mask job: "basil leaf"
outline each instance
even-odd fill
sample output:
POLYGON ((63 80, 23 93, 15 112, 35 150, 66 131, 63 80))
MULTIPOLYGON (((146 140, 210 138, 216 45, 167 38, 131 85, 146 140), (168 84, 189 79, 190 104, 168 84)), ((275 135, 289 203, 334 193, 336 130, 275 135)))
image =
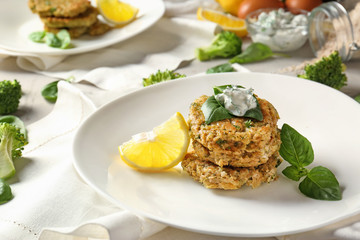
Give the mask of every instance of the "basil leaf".
POLYGON ((29 35, 29 39, 33 41, 33 42, 42 43, 44 42, 44 37, 46 36, 46 32, 44 31, 36 31, 38 32, 33 32, 29 35))
POLYGON ((299 185, 299 190, 305 195, 311 198, 322 200, 342 200, 342 195, 339 184, 334 174, 328 169, 321 166, 319 166, 314 168, 309 172, 307 176, 299 185))
POLYGON ((284 124, 282 127, 280 136, 282 141, 279 152, 283 159, 298 168, 301 168, 308 165, 313 162, 314 158, 314 154, 312 146, 308 139, 307 139, 287 124, 284 124))
POLYGON ((12 115, 6 115, 4 116, 0 116, 0 122, 5 122, 13 125, 20 129, 20 132, 25 135, 25 139, 27 139, 27 132, 24 124, 22 120, 16 116, 12 115))
POLYGON ((210 124, 211 122, 218 121, 231 118, 234 117, 230 114, 229 114, 227 110, 222 106, 221 106, 215 98, 214 96, 210 96, 204 103, 201 108, 202 111, 205 117, 205 122, 206 124, 210 124))
POLYGON ((258 120, 258 121, 262 121, 263 119, 263 115, 259 104, 256 98, 257 106, 258 107, 251 109, 250 109, 245 113, 244 117, 252 118, 258 120))
POLYGON ((56 48, 60 48, 62 46, 62 42, 54 33, 48 32, 47 31, 46 36, 45 42, 48 46, 56 48))
POLYGON ((286 177, 292 180, 297 181, 298 181, 303 177, 307 175, 308 171, 307 169, 303 168, 300 169, 294 166, 287 166, 282 172, 286 177))
POLYGON ((0 178, 0 205, 5 203, 9 201, 14 197, 11 190, 10 186, 4 180, 0 178))
POLYGON ((236 71, 232 66, 230 63, 226 63, 224 64, 218 65, 214 67, 207 69, 206 73, 209 74, 215 73, 228 72, 234 72, 236 71))
POLYGON ((239 64, 255 62, 264 60, 269 58, 273 56, 274 54, 269 46, 266 45, 261 43, 256 42, 251 44, 250 44, 242 53, 236 56, 229 60, 230 63, 239 63, 239 64))
POLYGON ((65 49, 69 47, 70 47, 71 39, 70 35, 68 31, 64 29, 61 30, 56 34, 57 38, 61 41, 61 45, 60 47, 61 49, 65 49))
POLYGON ((48 84, 42 89, 41 93, 44 98, 49 101, 53 103, 56 102, 58 93, 58 87, 57 85, 59 81, 60 80, 56 81, 55 81, 48 84))
POLYGON ((41 43, 45 43, 49 46, 51 47, 64 49, 72 47, 71 43, 71 39, 70 35, 68 31, 64 29, 61 29, 56 35, 53 33, 44 31, 40 31, 34 32, 29 35, 29 39, 30 39, 35 42, 41 43))

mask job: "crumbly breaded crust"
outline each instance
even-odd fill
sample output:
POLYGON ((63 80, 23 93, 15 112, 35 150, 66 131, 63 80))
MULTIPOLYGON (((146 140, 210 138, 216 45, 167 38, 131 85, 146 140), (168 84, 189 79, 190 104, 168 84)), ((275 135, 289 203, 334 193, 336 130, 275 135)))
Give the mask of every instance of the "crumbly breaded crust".
POLYGON ((59 32, 60 30, 65 29, 69 32, 71 38, 77 38, 81 36, 87 32, 88 28, 86 27, 67 28, 51 28, 44 25, 44 30, 48 32, 54 33, 55 34, 59 32))
POLYGON ((92 36, 98 36, 104 34, 112 29, 112 27, 100 21, 97 21, 97 22, 89 27, 88 31, 87 33, 92 36))
POLYGON ((40 17, 40 18, 44 24, 48 27, 53 28, 65 28, 84 27, 88 27, 92 25, 97 21, 98 11, 97 9, 93 7, 89 7, 85 12, 75 17, 69 18, 71 17, 55 17, 51 16, 45 17, 40 17))
POLYGON ((91 5, 89 0, 29 0, 28 5, 32 12, 35 13, 39 14, 41 16, 46 16, 67 17, 73 17, 78 15, 86 11, 87 8, 91 5))
POLYGON ((264 117, 263 121, 251 120, 251 126, 246 126, 245 122, 250 119, 240 117, 236 117, 219 121, 213 122, 209 124, 205 124, 205 119, 201 107, 208 97, 204 95, 197 99, 191 104, 188 123, 190 128, 190 136, 193 141, 192 145, 196 154, 202 159, 213 162, 220 166, 247 167, 253 167, 267 162, 269 158, 278 152, 281 143, 280 136, 280 132, 277 127, 277 123, 279 116, 275 108, 267 101, 263 99, 257 98, 264 117))
POLYGON ((216 189, 233 190, 238 189, 245 185, 249 186, 253 188, 259 187, 263 183, 270 183, 278 179, 277 170, 277 166, 282 162, 278 154, 272 155, 266 163, 255 167, 221 167, 211 162, 202 160, 193 152, 187 154, 181 164, 184 170, 195 180, 203 184, 207 188, 216 189))

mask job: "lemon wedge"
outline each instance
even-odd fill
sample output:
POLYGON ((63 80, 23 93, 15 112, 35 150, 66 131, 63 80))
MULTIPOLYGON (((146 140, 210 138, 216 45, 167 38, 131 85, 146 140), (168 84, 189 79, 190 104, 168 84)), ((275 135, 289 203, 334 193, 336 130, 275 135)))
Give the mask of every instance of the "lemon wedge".
POLYGON ((121 1, 115 0, 97 0, 97 7, 100 13, 104 18, 104 19, 110 23, 117 25, 123 25, 128 23, 132 21, 136 18, 139 9, 127 3, 121 1))
POLYGON ((213 22, 218 24, 224 30, 234 32, 237 36, 242 37, 246 36, 248 33, 246 27, 245 20, 231 15, 232 14, 228 14, 215 10, 203 8, 199 7, 197 11, 197 16, 198 20, 205 20, 213 22))
POLYGON ((151 131, 147 132, 143 132, 135 135, 128 141, 119 146, 120 155, 123 161, 131 167, 141 171, 154 172, 168 169, 174 167, 184 158, 189 146, 190 140, 188 132, 189 128, 182 114, 178 112, 169 119, 167 121, 156 127, 151 131))

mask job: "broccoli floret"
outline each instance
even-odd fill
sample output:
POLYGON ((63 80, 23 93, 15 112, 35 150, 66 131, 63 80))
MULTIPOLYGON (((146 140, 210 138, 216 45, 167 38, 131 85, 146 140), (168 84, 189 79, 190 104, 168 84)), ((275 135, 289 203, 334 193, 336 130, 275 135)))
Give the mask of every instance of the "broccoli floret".
POLYGON ((24 147, 27 143, 25 136, 21 133, 20 129, 13 125, 9 123, 2 122, 0 125, 0 178, 7 179, 15 174, 15 167, 12 161, 22 156, 22 152, 24 147))
POLYGON ((168 70, 162 71, 158 70, 155 74, 151 74, 148 78, 143 78, 143 85, 144 87, 155 84, 161 82, 175 79, 179 78, 186 77, 186 75, 182 74, 172 71, 168 70))
POLYGON ((226 58, 235 56, 241 53, 242 51, 242 41, 235 33, 227 31, 222 31, 222 32, 216 35, 209 46, 198 48, 195 51, 195 55, 198 60, 202 61, 206 61, 215 58, 226 58))
POLYGON ((298 77, 311 80, 327 85, 336 89, 340 89, 347 84, 347 77, 344 72, 346 68, 345 64, 343 64, 340 56, 338 51, 334 51, 334 52, 318 61, 313 64, 306 65, 304 69, 305 73, 298 75, 298 77))
POLYGON ((2 115, 11 113, 15 112, 18 108, 21 96, 22 96, 21 87, 20 83, 16 80, 11 81, 9 80, 2 80, 4 81, 0 81, 0 114, 2 115))

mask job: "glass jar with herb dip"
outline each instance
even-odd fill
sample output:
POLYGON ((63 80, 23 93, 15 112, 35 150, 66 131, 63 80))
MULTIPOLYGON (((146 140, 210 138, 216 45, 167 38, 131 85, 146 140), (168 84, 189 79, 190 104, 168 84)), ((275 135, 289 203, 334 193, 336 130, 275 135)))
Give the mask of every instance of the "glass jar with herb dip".
POLYGON ((360 1, 350 0, 352 1, 332 1, 324 3, 312 10, 309 16, 309 23, 308 28, 310 45, 315 55, 318 57, 326 56, 335 50, 337 50, 344 61, 348 61, 355 58, 360 58, 360 1))

